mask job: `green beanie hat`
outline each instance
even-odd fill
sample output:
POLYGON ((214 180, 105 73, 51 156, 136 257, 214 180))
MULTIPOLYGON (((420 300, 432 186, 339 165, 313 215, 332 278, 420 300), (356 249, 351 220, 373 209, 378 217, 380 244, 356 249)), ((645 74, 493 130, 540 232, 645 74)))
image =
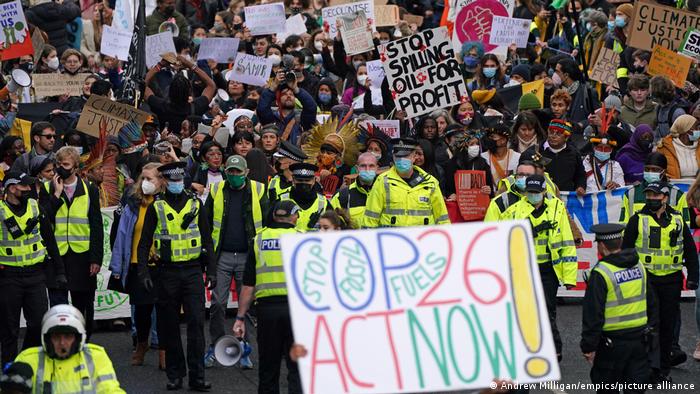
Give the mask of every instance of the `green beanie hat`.
POLYGON ((519 98, 518 109, 519 111, 523 111, 527 110, 538 109, 542 107, 542 105, 535 94, 531 93, 527 93, 523 95, 519 98))

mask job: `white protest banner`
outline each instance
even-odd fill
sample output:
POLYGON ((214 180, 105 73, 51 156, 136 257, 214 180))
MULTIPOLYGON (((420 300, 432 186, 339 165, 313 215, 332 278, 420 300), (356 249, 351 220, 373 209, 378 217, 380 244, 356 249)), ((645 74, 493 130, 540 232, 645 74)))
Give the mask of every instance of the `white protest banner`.
POLYGON ((405 111, 410 119, 440 108, 451 106, 459 103, 463 97, 467 97, 467 90, 453 49, 450 44, 447 28, 443 27, 423 31, 417 34, 399 39, 378 47, 381 59, 388 81, 390 90, 398 109, 405 111))
POLYGON ((112 14, 113 16, 112 23, 111 27, 129 33, 129 34, 133 33, 134 24, 133 26, 134 17, 132 9, 132 0, 116 0, 115 6, 112 14))
POLYGON ((346 53, 350 56, 372 50, 374 47, 371 30, 368 27, 368 22, 364 11, 360 11, 347 15, 341 15, 338 20, 340 21, 341 34, 346 53))
POLYGON ((100 54, 114 57, 120 60, 127 61, 133 33, 131 32, 115 28, 108 25, 104 25, 101 40, 100 54))
POLYGON ((0 24, 4 32, 0 37, 0 47, 2 50, 0 53, 0 60, 7 60, 20 57, 26 55, 33 55, 34 51, 31 37, 20 0, 16 0, 0 4, 0 24))
POLYGON ((85 104, 79 118, 76 129, 82 132, 98 138, 100 133, 99 128, 100 122, 104 119, 107 123, 107 135, 116 135, 123 126, 131 122, 135 122, 138 126, 142 126, 148 118, 150 114, 135 108, 129 105, 120 103, 113 101, 106 97, 95 95, 91 95, 85 104))
POLYGON ((252 36, 263 35, 285 32, 286 19, 284 5, 283 3, 274 3, 263 5, 244 7, 246 27, 250 29, 252 36))
POLYGON ((264 86, 270 76, 272 69, 272 62, 269 58, 250 55, 243 53, 238 53, 235 60, 232 72, 227 74, 229 79, 251 85, 258 86, 264 86))
POLYGON ((372 124, 375 129, 378 129, 391 138, 400 138, 400 120, 369 120, 368 123, 372 124))
POLYGON ((457 0, 454 10, 450 8, 450 15, 454 15, 452 20, 454 24, 452 36, 452 43, 453 47, 458 54, 461 51, 463 43, 477 41, 482 43, 486 52, 498 54, 505 57, 508 45, 501 45, 499 46, 490 44, 490 35, 492 31, 493 16, 511 17, 515 6, 515 0, 457 0))
POLYGON ((700 30, 690 28, 686 33, 682 42, 678 50, 678 52, 684 55, 691 57, 695 59, 700 59, 700 30))
MULTIPOLYGON (((296 342, 306 347, 309 353, 298 361, 304 393, 390 393, 431 392, 488 387, 494 377, 525 383, 559 380, 560 374, 532 240, 530 225, 527 221, 492 223, 469 223, 417 228, 392 228, 369 230, 285 235, 280 239, 294 338, 296 342)), ((274 250, 280 246, 276 240, 265 246, 274 250)))
POLYGON ((172 33, 168 32, 158 33, 159 34, 151 35, 146 37, 146 66, 150 68, 156 65, 161 59, 161 55, 168 52, 176 53, 172 33))
POLYGON ((276 36, 277 42, 283 42, 288 36, 293 34, 300 35, 307 32, 307 29, 303 18, 301 14, 296 14, 288 18, 285 23, 285 31, 277 34, 276 36))
POLYGON ((342 15, 350 15, 359 11, 364 11, 369 24, 374 32, 376 28, 374 24, 374 3, 370 0, 365 0, 352 3, 322 8, 323 30, 328 34, 331 39, 335 38, 337 34, 337 18, 342 15))
POLYGON ((380 87, 385 77, 385 72, 381 60, 374 60, 366 63, 367 70, 368 76, 373 86, 380 87))
POLYGON ((518 48, 524 48, 527 46, 528 38, 530 31, 531 20, 498 16, 493 16, 489 44, 494 45, 503 45, 507 46, 515 43, 518 48))
POLYGON ((59 96, 67 93, 70 96, 79 96, 83 94, 82 89, 86 78, 92 74, 88 73, 80 73, 75 75, 50 73, 51 74, 32 74, 32 85, 34 88, 36 96, 41 97, 59 96))
POLYGON ((204 38, 200 45, 197 57, 199 59, 210 59, 214 60, 218 63, 228 63, 234 60, 238 51, 240 39, 236 38, 204 38))

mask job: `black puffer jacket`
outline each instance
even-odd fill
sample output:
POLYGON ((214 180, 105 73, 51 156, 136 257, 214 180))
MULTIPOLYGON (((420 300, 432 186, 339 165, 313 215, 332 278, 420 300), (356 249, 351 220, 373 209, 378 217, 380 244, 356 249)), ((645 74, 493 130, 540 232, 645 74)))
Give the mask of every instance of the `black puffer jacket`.
POLYGON ((62 4, 53 2, 43 3, 30 8, 25 12, 26 20, 48 34, 49 43, 56 48, 59 57, 69 47, 68 43, 66 25, 71 21, 80 16, 80 8, 72 1, 68 1, 62 4))

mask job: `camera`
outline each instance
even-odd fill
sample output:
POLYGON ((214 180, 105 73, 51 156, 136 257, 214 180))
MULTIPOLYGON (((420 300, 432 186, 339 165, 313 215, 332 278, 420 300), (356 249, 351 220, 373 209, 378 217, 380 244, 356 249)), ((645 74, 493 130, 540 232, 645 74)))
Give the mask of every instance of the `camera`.
POLYGON ((287 54, 282 57, 281 64, 281 68, 284 73, 286 83, 291 83, 295 82, 297 78, 296 73, 294 69, 294 56, 287 54))

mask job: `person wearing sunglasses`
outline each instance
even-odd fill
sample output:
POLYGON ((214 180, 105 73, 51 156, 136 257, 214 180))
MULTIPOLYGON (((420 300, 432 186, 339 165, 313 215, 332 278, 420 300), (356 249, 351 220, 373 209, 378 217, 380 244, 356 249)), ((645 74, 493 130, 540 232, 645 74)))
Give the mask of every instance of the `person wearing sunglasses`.
POLYGON ((55 154, 53 151, 56 140, 56 131, 54 127, 51 123, 42 121, 34 123, 30 131, 30 135, 32 143, 32 148, 30 151, 23 154, 13 163, 11 170, 25 173, 29 173, 30 162, 35 157, 41 155, 47 155, 50 159, 54 159, 55 154))

